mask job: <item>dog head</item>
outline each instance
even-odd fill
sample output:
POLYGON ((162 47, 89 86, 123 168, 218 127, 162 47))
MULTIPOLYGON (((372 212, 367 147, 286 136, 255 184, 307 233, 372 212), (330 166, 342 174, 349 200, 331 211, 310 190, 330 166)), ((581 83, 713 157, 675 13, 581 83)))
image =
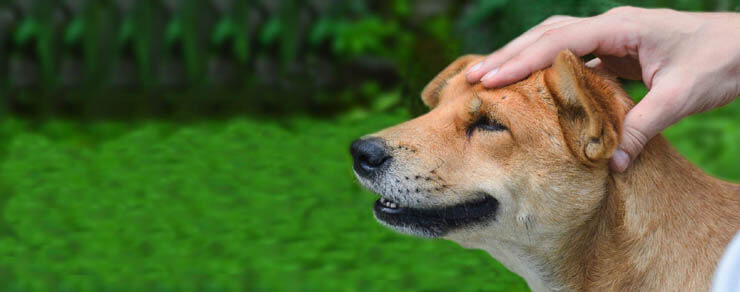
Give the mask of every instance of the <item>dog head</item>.
POLYGON ((564 51, 558 55, 552 67, 532 74, 528 79, 500 89, 487 89, 478 84, 472 85, 465 81, 464 73, 470 66, 482 60, 482 56, 463 56, 447 67, 424 88, 421 98, 431 110, 422 116, 355 141, 351 146, 355 173, 362 185, 381 196, 374 206, 374 215, 380 223, 400 232, 425 237, 445 237, 471 247, 480 247, 494 243, 522 248, 542 244, 542 240, 559 236, 585 222, 594 213, 604 196, 608 173, 608 159, 615 151, 620 137, 622 121, 630 100, 613 80, 588 68, 572 52, 564 51))

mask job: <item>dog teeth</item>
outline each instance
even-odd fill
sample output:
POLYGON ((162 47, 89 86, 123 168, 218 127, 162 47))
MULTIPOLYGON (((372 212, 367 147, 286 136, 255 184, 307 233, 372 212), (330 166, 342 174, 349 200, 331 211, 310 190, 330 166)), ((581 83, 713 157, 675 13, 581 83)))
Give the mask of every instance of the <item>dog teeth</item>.
POLYGON ((394 209, 399 207, 399 204, 396 203, 385 198, 381 197, 380 199, 380 203, 385 207, 394 209))

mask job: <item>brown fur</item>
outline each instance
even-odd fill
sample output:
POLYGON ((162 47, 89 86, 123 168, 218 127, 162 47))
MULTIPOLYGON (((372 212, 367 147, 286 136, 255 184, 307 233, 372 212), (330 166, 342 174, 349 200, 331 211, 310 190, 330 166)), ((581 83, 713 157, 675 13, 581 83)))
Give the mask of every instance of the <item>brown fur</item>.
POLYGON ((720 255, 732 236, 740 227, 740 186, 709 177, 677 153, 661 135, 653 138, 624 174, 608 172, 607 160, 617 148, 624 116, 633 103, 611 77, 590 70, 573 54, 566 51, 558 56, 552 68, 537 72, 524 81, 499 89, 485 89, 480 84, 470 85, 464 79, 463 72, 482 57, 465 55, 442 71, 423 91, 422 99, 432 110, 425 115, 373 135, 382 138, 391 149, 396 164, 392 172, 395 181, 384 182, 379 192, 413 207, 441 206, 462 202, 481 190, 488 192, 502 202, 499 217, 487 226, 469 228, 444 236, 466 246, 484 249, 526 279, 534 290, 601 291, 707 291, 720 255), (468 138, 466 128, 480 115, 487 115, 509 128, 503 132, 476 132, 468 138))

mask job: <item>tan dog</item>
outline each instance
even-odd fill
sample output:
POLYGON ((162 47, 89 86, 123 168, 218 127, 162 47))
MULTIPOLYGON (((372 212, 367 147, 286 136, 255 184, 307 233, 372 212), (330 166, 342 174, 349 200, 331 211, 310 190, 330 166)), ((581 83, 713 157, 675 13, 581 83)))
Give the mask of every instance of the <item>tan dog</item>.
POLYGON ((432 110, 425 115, 354 142, 351 147, 356 175, 363 185, 381 196, 374 206, 374 214, 379 222, 397 231, 418 236, 448 238, 466 247, 483 249, 525 279, 534 291, 708 291, 718 259, 731 238, 740 227, 740 186, 709 177, 678 154, 661 135, 650 140, 640 155, 624 174, 610 173, 607 164, 620 139, 622 119, 633 103, 613 79, 586 68, 578 57, 567 51, 559 55, 551 68, 532 74, 528 79, 501 89, 485 89, 479 84, 471 85, 465 81, 464 72, 482 56, 464 56, 442 71, 423 91, 422 99, 432 110))

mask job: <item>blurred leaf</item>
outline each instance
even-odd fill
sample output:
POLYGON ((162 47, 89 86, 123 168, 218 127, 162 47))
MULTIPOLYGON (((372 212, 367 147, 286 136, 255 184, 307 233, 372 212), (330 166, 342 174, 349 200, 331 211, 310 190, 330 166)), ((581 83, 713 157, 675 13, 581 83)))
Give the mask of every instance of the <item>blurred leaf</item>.
POLYGON ((333 45, 333 49, 339 54, 353 56, 372 53, 380 55, 388 55, 391 51, 383 45, 387 38, 392 36, 397 32, 398 28, 397 24, 393 22, 384 21, 376 17, 369 17, 355 22, 343 23, 336 23, 336 34, 333 45))
POLYGON ((473 12, 469 17, 464 19, 463 25, 470 26, 479 24, 491 16, 505 5, 509 3, 509 0, 477 0, 474 6, 473 12))
POLYGON ((312 45, 317 45, 322 42, 331 37, 336 33, 336 27, 343 24, 338 24, 335 20, 328 18, 320 18, 314 25, 309 35, 309 40, 312 45))
POLYGON ((176 19, 168 23, 167 28, 165 34, 165 42, 168 46, 172 46, 181 40, 183 35, 182 22, 180 19, 176 19))
POLYGON ((80 41, 85 31, 85 24, 83 18, 76 18, 67 26, 66 30, 64 40, 66 44, 70 45, 80 41))
POLYGON ((216 24, 214 32, 212 36, 212 42, 216 44, 220 44, 224 42, 228 38, 232 37, 235 33, 235 25, 233 21, 229 18, 224 18, 216 24))
POLYGON ((411 5, 409 1, 410 0, 394 0, 393 3, 393 9, 396 15, 403 17, 405 17, 409 15, 411 11, 411 5))
POLYGON ((122 22, 120 29, 118 41, 121 44, 131 41, 132 40, 136 30, 136 24, 135 24, 133 19, 129 18, 125 18, 122 22))
POLYGON ((385 111, 389 109, 394 106, 399 104, 401 99, 401 95, 399 89, 394 91, 390 91, 376 96, 373 100, 373 104, 372 109, 375 111, 380 112, 385 111))
POLYGON ((270 44, 277 39, 281 32, 282 28, 282 24, 279 18, 272 18, 265 24, 260 37, 260 40, 263 45, 267 45, 270 44))
POLYGON ((18 28, 15 32, 14 40, 17 45, 23 45, 29 40, 35 37, 38 32, 37 31, 39 26, 37 22, 32 18, 25 18, 20 24, 18 28))

